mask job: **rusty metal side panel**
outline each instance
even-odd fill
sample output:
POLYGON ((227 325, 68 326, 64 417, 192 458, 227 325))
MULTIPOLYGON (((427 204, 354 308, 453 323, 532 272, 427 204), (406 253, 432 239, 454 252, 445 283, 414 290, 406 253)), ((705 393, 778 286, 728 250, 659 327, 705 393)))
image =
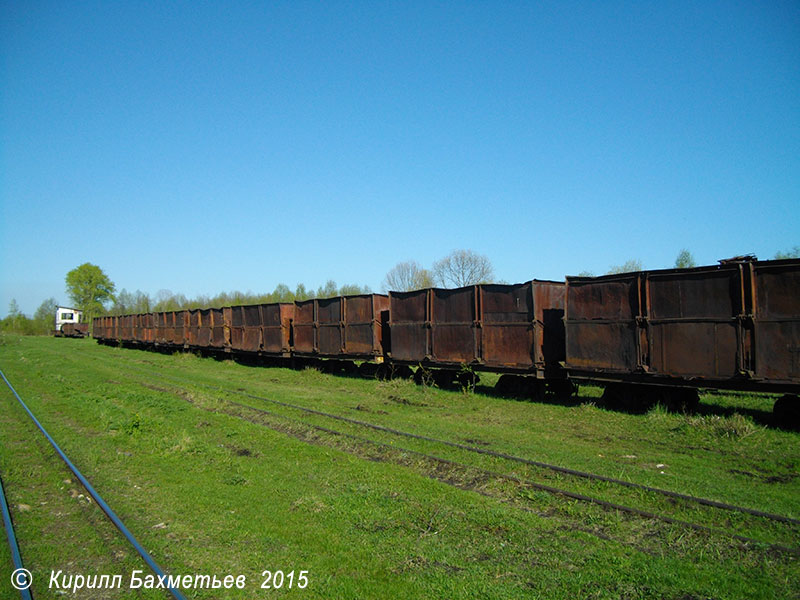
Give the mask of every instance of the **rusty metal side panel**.
POLYGON ((152 313, 145 313, 140 316, 140 322, 141 330, 140 341, 147 343, 154 341, 154 330, 153 317, 152 313))
POLYGON ((481 327, 481 362, 487 366, 523 369, 531 369, 534 365, 533 347, 534 343, 534 307, 530 281, 529 283, 512 285, 490 284, 479 286, 480 296, 479 306, 480 310, 479 320, 481 327))
POLYGON ((421 362, 429 358, 430 338, 430 326, 428 309, 430 290, 425 289, 408 292, 389 292, 389 328, 391 332, 391 357, 396 360, 412 362, 421 362))
POLYGON ((755 303, 754 320, 755 334, 755 376, 771 382, 784 382, 800 384, 800 260, 789 260, 756 262, 753 266, 753 279, 755 303))
POLYGON ((316 300, 299 301, 295 302, 295 314, 292 326, 293 332, 293 348, 295 352, 303 354, 311 354, 315 353, 317 348, 316 335, 316 300))
POLYGON ((569 321, 567 325, 566 348, 568 367, 574 369, 604 370, 624 372, 632 372, 636 370, 637 359, 636 328, 635 323, 611 322, 569 321))
POLYGON ((231 329, 232 311, 232 307, 223 307, 222 309, 224 345, 226 349, 231 350, 231 329))
POLYGON ((160 344, 166 344, 166 333, 167 329, 166 322, 166 313, 160 312, 156 314, 156 342, 160 344))
POLYGON ((132 315, 125 315, 120 317, 121 327, 121 334, 120 339, 123 341, 134 341, 134 335, 133 320, 132 315))
POLYGON ((700 377, 714 379, 728 379, 738 376, 738 348, 736 324, 732 322, 717 322, 702 321, 691 323, 676 322, 670 323, 656 323, 649 326, 651 361, 650 372, 679 377, 700 377))
POLYGON ((166 341, 170 344, 176 344, 180 343, 179 340, 183 338, 183 332, 179 336, 176 330, 176 312, 165 312, 165 321, 166 341))
POLYGON ((382 328, 381 315, 383 311, 388 310, 389 296, 375 294, 368 295, 348 296, 344 298, 344 330, 343 334, 345 354, 358 356, 382 354, 382 328))
POLYGON ((207 347, 211 346, 212 332, 212 314, 210 309, 200 309, 198 312, 199 319, 198 324, 196 341, 196 345, 202 347, 207 347))
POLYGON ((189 315, 186 330, 186 337, 188 341, 188 345, 194 347, 209 347, 211 329, 210 322, 210 312, 206 309, 193 309, 188 311, 189 315))
POLYGON ((231 347, 237 350, 249 352, 256 352, 260 349, 261 343, 261 336, 260 332, 261 320, 260 305, 247 305, 243 306, 232 307, 231 312, 231 323, 230 327, 231 343, 231 347))
POLYGON ((728 379, 740 375, 742 370, 743 333, 739 317, 743 315, 743 281, 739 264, 725 266, 646 273, 647 301, 647 327, 649 338, 649 370, 654 373, 678 377, 700 377, 714 379, 728 379))
POLYGON ((480 357, 477 322, 477 286, 469 286, 455 289, 441 289, 435 288, 431 290, 431 356, 434 362, 451 363, 469 363, 477 361, 480 357))
POLYGON ((141 315, 134 314, 129 316, 131 328, 131 340, 136 341, 141 341, 142 337, 142 328, 140 323, 141 315))
POLYGON ((117 317, 118 319, 118 339, 122 341, 127 341, 128 323, 127 319, 125 315, 121 315, 117 317))
POLYGON ((578 370, 624 372, 638 371, 639 361, 639 333, 636 319, 639 315, 639 274, 632 273, 594 278, 568 277, 566 289, 566 364, 568 368, 578 370))
POLYGON ((210 322, 211 329, 209 342, 209 346, 220 349, 224 348, 226 344, 225 328, 224 313, 223 309, 218 309, 214 308, 209 310, 210 322))
POLYGON ((183 311, 176 311, 173 313, 174 319, 174 342, 176 345, 185 346, 188 341, 188 334, 190 327, 190 311, 185 310, 183 311))
POLYGON ((144 314, 137 314, 133 316, 133 337, 135 341, 140 342, 145 342, 145 335, 144 314))
POLYGON ((245 350, 243 342, 244 336, 243 315, 243 306, 234 306, 230 308, 230 326, 230 343, 231 349, 241 351, 245 350))
POLYGON ((150 326, 148 338, 148 342, 152 344, 155 343, 157 335, 156 314, 154 313, 150 313, 150 326))
POLYGON ((188 346, 198 346, 198 336, 200 317, 199 310, 188 310, 187 313, 188 314, 185 326, 185 338, 188 346))
POLYGON ((339 356, 343 351, 343 297, 333 297, 335 298, 318 299, 317 304, 317 350, 321 355, 332 356, 339 356))
POLYGON ((291 345, 291 323, 295 313, 295 304, 283 303, 261 305, 262 325, 262 350, 268 353, 284 355, 290 351, 291 345))

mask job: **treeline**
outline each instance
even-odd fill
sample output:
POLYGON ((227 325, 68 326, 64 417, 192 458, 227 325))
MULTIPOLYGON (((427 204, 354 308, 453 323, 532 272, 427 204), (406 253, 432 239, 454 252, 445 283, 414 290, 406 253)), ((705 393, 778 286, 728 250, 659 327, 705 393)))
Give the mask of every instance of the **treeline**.
POLYGON ((4 319, 0 320, 0 332, 5 333, 11 333, 25 335, 46 335, 51 334, 55 326, 55 312, 57 305, 55 298, 49 298, 42 303, 31 318, 20 312, 16 300, 12 299, 9 308, 9 313, 4 319))
POLYGON ((236 291, 230 292, 223 292, 214 296, 200 296, 189 298, 182 294, 176 294, 168 290, 161 290, 153 297, 141 291, 129 292, 124 289, 115 295, 113 303, 107 314, 118 315, 153 312, 161 312, 202 308, 219 308, 227 306, 299 301, 316 298, 327 298, 342 295, 367 294, 372 292, 370 287, 353 284, 338 286, 335 281, 329 280, 326 284, 316 289, 307 289, 304 284, 298 284, 293 291, 286 284, 278 284, 271 293, 254 294, 236 291))

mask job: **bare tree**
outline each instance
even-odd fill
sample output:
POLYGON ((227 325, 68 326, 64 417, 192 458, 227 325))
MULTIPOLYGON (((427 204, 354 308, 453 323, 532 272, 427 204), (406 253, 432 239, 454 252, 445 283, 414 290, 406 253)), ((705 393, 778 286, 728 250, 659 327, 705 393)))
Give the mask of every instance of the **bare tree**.
POLYGON ((639 271, 643 270, 643 266, 641 260, 637 259, 630 259, 622 265, 612 266, 606 274, 619 274, 623 273, 639 271))
POLYGON ((796 258, 800 258, 800 246, 795 246, 791 249, 786 251, 780 251, 776 253, 774 258, 777 260, 782 259, 796 258))
POLYGON ((677 256, 675 262, 675 268, 690 268, 698 266, 693 256, 690 251, 686 249, 682 249, 677 256))
POLYGON ((494 277, 494 270, 488 258, 471 250, 455 250, 448 255, 433 264, 433 273, 436 283, 445 287, 460 287, 482 283, 490 283, 494 277))
POLYGON ((423 268, 415 260, 408 260, 410 261, 400 262, 388 272, 382 285, 383 291, 409 291, 431 287, 433 286, 433 278, 431 272, 423 268))

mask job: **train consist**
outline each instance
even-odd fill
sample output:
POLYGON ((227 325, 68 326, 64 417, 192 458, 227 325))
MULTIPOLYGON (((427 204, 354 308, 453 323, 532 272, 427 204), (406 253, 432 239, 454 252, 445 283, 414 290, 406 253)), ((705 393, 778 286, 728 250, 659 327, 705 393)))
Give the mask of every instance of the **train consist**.
POLYGON ((605 384, 604 401, 610 405, 632 408, 655 404, 689 407, 697 402, 697 389, 710 388, 783 393, 773 409, 780 418, 797 418, 800 407, 800 259, 764 261, 739 256, 716 265, 687 269, 653 270, 598 277, 567 277, 565 282, 531 280, 522 284, 483 284, 454 289, 431 289, 350 296, 282 303, 101 317, 93 319, 93 336, 100 342, 169 350, 186 349, 318 364, 328 371, 356 371, 377 376, 414 376, 417 381, 429 379, 440 385, 470 381, 478 370, 502 373, 497 385, 503 393, 570 396, 579 382, 588 381, 605 384))

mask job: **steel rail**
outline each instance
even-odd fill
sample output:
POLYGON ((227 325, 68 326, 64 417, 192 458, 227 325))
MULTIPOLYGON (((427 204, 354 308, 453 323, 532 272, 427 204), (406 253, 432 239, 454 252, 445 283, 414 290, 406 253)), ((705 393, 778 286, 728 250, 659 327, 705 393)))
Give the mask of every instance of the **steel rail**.
MULTIPOLYGON (((496 451, 400 430, 318 410, 303 406, 272 399, 237 390, 231 390, 215 385, 192 382, 193 384, 224 392, 264 401, 325 417, 369 428, 386 433, 440 444, 479 454, 490 456, 591 480, 601 481, 644 491, 720 509, 748 514, 762 518, 800 526, 800 519, 785 516, 672 491, 601 475, 577 470, 496 451)), ((164 379, 171 379, 166 375, 157 375, 164 379)))
MULTIPOLYGON (((14 388, 4 373, 0 369, 0 375, 25 411, 56 452, 92 497, 101 509, 117 528, 133 546, 141 557, 156 575, 161 579, 167 576, 150 555, 141 545, 116 514, 66 455, 30 410, 14 388)), ((173 587, 165 587, 176 600, 186 600, 179 590, 173 587)))
MULTIPOLYGON (((399 430, 290 403, 283 402, 237 390, 229 390, 216 385, 193 382, 191 384, 269 402, 329 418, 346 422, 392 434, 441 444, 475 453, 499 458, 590 480, 601 481, 633 489, 637 489, 681 500, 724 510, 746 514, 779 522, 800 526, 800 519, 785 516, 682 493, 597 474, 582 471, 486 449, 399 430)), ((159 374, 154 376, 164 379, 182 382, 187 380, 159 374)), ((147 371, 148 376, 153 376, 152 371, 147 371)), ((144 373, 143 369, 133 369, 144 373)), ((152 349, 151 345, 144 349, 152 349)))
MULTIPOLYGON (((298 423, 306 427, 333 435, 344 437, 383 448, 391 451, 419 456, 438 463, 465 469, 470 469, 496 478, 503 479, 555 495, 572 499, 648 519, 656 520, 702 532, 731 538, 744 543, 756 545, 767 545, 770 549, 800 556, 800 549, 763 541, 707 526, 611 502, 590 496, 538 483, 515 476, 462 463, 416 450, 409 449, 364 437, 305 422, 300 419, 251 406, 230 400, 225 400, 230 404, 256 412, 298 423)), ((206 409, 212 412, 217 412, 213 409, 206 409)), ((456 485, 446 481, 449 485, 456 485)))
MULTIPOLYGON (((6 534, 12 555, 12 561, 16 572, 24 568, 15 534, 14 528, 11 517, 1 477, 0 478, 0 503, 2 503, 3 520, 6 534)), ((32 600, 32 595, 29 588, 19 589, 22 600, 32 600)))
MULTIPOLYGON (((253 399, 261 400, 290 408, 396 435, 440 444, 483 455, 499 458, 590 480, 601 481, 633 489, 637 489, 689 502, 729 511, 741 513, 793 525, 800 525, 800 519, 785 516, 682 493, 570 468, 496 451, 400 430, 318 410, 300 405, 280 401, 238 390, 233 390, 210 384, 193 381, 190 384, 228 393, 236 394, 253 399)), ((151 370, 133 368, 141 373, 167 380, 185 383, 186 379, 159 374, 153 374, 151 370)))

